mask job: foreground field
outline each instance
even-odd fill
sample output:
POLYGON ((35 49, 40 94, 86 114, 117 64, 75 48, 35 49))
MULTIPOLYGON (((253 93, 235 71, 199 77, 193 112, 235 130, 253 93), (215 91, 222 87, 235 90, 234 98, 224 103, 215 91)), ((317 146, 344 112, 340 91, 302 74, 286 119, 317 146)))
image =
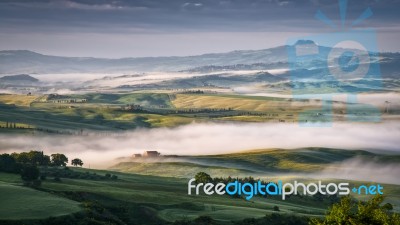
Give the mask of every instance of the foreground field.
MULTIPOLYGON (((18 220, 16 224, 43 225, 51 217, 58 220, 57 224, 78 224, 78 220, 86 222, 81 224, 105 224, 98 221, 107 221, 111 224, 168 224, 183 220, 193 220, 204 215, 215 220, 220 224, 231 224, 249 218, 263 218, 267 215, 278 214, 284 217, 293 215, 306 221, 310 218, 318 218, 324 215, 328 207, 339 200, 339 196, 314 196, 292 195, 285 200, 278 196, 255 196, 249 201, 242 196, 216 195, 188 195, 188 181, 199 172, 205 171, 215 178, 237 177, 242 178, 251 176, 266 181, 276 182, 280 180, 285 182, 302 181, 306 183, 317 181, 307 175, 313 170, 319 170, 333 164, 357 157, 375 161, 387 165, 400 162, 399 155, 384 155, 363 151, 317 148, 307 148, 291 150, 270 149, 251 151, 232 154, 200 156, 172 156, 118 164, 109 170, 97 170, 81 168, 42 167, 42 171, 51 172, 36 189, 22 186, 20 175, 14 174, 0 173, 0 196, 3 204, 0 208, 0 224, 12 224, 10 220, 18 220), (55 174, 60 177, 55 179, 55 174)), ((381 183, 384 187, 385 202, 392 203, 394 212, 400 211, 400 190, 398 185, 381 183)), ((362 185, 376 184, 368 181, 362 181, 329 179, 328 177, 321 179, 324 183, 335 182, 350 182, 350 187, 362 185)), ((356 199, 369 200, 372 195, 350 193, 356 199)))
MULTIPOLYGON (((50 180, 43 182, 42 187, 43 192, 15 186, 19 184, 17 175, 13 176, 1 173, 0 180, 8 182, 0 187, 10 196, 8 198, 17 200, 0 211, 8 216, 1 219, 22 219, 43 218, 71 213, 79 211, 77 204, 64 198, 70 198, 81 202, 94 201, 116 217, 129 216, 129 221, 141 223, 145 221, 149 224, 154 224, 148 221, 149 216, 154 220, 173 221, 181 219, 193 219, 202 215, 207 215, 220 221, 228 222, 234 220, 239 220, 249 217, 258 218, 274 212, 273 207, 279 205, 280 213, 293 213, 297 215, 322 216, 329 202, 318 202, 311 200, 295 198, 290 201, 283 201, 276 199, 255 198, 251 201, 224 196, 191 196, 187 195, 187 179, 181 179, 138 175, 132 174, 116 173, 120 179, 113 181, 107 181, 64 179, 60 182, 50 180), (18 199, 24 199, 26 195, 40 199, 30 206, 20 208, 18 199), (50 192, 63 198, 54 196, 44 192, 50 192), (51 207, 48 214, 40 209, 47 210, 51 207), (122 211, 116 210, 121 207, 125 209, 122 211), (52 202, 57 199, 57 206, 52 202), (33 206, 37 211, 30 211, 33 206), (56 207, 63 204, 61 208, 56 207)), ((82 172, 94 172, 101 175, 109 171, 104 171, 81 169, 73 169, 82 172)))
POLYGON ((82 210, 78 202, 73 201, 54 195, 45 192, 34 190, 30 188, 0 182, 0 197, 1 201, 0 212, 0 218, 3 220, 17 220, 38 219, 50 217, 56 217, 78 212, 82 210))

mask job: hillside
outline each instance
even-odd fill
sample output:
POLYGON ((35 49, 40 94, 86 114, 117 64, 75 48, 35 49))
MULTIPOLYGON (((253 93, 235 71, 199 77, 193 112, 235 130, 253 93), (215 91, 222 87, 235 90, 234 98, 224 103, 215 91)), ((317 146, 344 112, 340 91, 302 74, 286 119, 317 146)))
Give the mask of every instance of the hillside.
POLYGON ((54 195, 29 188, 0 182, 0 199, 1 197, 0 216, 0 220, 12 220, 19 219, 17 220, 37 219, 61 216, 78 212, 83 209, 79 207, 79 203, 54 195))
MULTIPOLYGON (((274 196, 262 197, 257 195, 248 202, 242 197, 234 197, 226 195, 187 195, 187 188, 188 178, 180 178, 182 172, 191 177, 191 172, 207 171, 214 177, 220 176, 225 178, 229 175, 242 178, 250 176, 268 181, 274 181, 278 178, 272 176, 274 171, 279 175, 279 179, 293 181, 294 177, 285 178, 283 172, 291 171, 280 164, 285 161, 292 170, 298 163, 308 164, 307 168, 345 160, 355 157, 364 157, 386 163, 400 161, 399 156, 377 154, 364 151, 351 151, 335 149, 315 148, 289 150, 275 149, 257 150, 231 154, 200 156, 168 156, 168 162, 158 162, 153 159, 141 164, 135 163, 143 170, 139 173, 157 172, 156 176, 142 175, 135 171, 124 173, 108 170, 97 170, 82 168, 46 168, 48 173, 46 179, 42 180, 40 187, 35 189, 21 186, 22 182, 19 174, 0 173, 0 196, 3 203, 0 207, 0 224, 12 225, 16 224, 47 224, 51 221, 56 224, 64 225, 75 224, 82 220, 91 220, 95 225, 99 221, 107 221, 111 224, 169 224, 177 220, 193 220, 200 216, 209 216, 222 224, 229 224, 248 218, 261 218, 267 215, 278 214, 284 217, 288 215, 314 217, 319 217, 325 214, 325 210, 333 203, 337 201, 337 197, 298 196, 294 195, 285 200, 274 196), (258 168, 265 170, 261 173, 253 172, 258 168), (55 179, 55 173, 62 178, 55 179), (275 206, 279 206, 279 211, 275 210, 275 206), (171 162, 174 159, 181 162, 171 162)), ((385 184, 385 191, 386 201, 392 203, 396 212, 399 210, 400 196, 398 185, 385 184)), ((297 180, 310 181, 310 178, 302 177, 297 172, 297 180)), ((349 180, 352 185, 360 185, 365 182, 349 180)), ((367 200, 370 196, 362 195, 353 197, 367 200)), ((122 163, 118 166, 127 165, 129 169, 130 163, 122 163)), ((338 181, 333 179, 323 181, 338 181)))
POLYGON ((204 171, 214 176, 273 176, 278 173, 283 175, 293 173, 311 173, 321 171, 332 165, 353 159, 364 160, 368 162, 374 161, 378 163, 400 163, 400 155, 392 156, 384 155, 358 150, 347 150, 323 148, 305 148, 288 150, 282 149, 267 149, 220 155, 190 156, 167 156, 156 159, 126 159, 122 162, 109 168, 112 170, 123 172, 151 175, 192 178, 198 171, 204 171))
POLYGON ((25 50, 11 51, 0 51, 0 73, 50 73, 55 72, 59 73, 76 72, 92 72, 99 71, 103 72, 112 71, 179 71, 201 66, 210 65, 250 64, 270 62, 274 63, 282 61, 286 58, 285 46, 281 46, 273 49, 257 50, 250 50, 236 51, 224 53, 216 53, 194 56, 178 57, 174 56, 168 57, 154 57, 132 58, 111 59, 84 57, 66 57, 45 55, 25 50))
MULTIPOLYGON (((221 53, 214 53, 191 56, 150 57, 127 58, 115 59, 86 57, 67 57, 46 55, 24 50, 12 51, 0 51, 0 74, 37 73, 53 73, 94 72, 110 72, 135 71, 139 72, 152 71, 183 71, 183 70, 195 72, 209 70, 211 66, 216 66, 215 68, 211 67, 211 69, 222 70, 229 68, 235 68, 237 64, 239 68, 254 69, 258 69, 287 68, 287 46, 281 46, 273 48, 258 50, 244 50, 221 53)), ((390 77, 398 77, 398 69, 399 53, 380 53, 384 74, 389 74, 390 77)), ((317 61, 304 62, 306 67, 310 62, 313 67, 324 62, 322 61, 317 61)), ((330 52, 331 48, 319 46, 322 53, 330 52)))
MULTIPOLYGON (((60 183, 51 179, 42 182, 41 191, 20 187, 19 175, 0 173, 0 181, 4 183, 4 191, 0 193, 3 200, 3 193, 8 195, 14 199, 25 199, 31 204, 14 211, 19 204, 19 200, 7 206, 9 211, 3 211, 8 214, 0 219, 0 224, 15 224, 9 221, 18 218, 24 219, 33 218, 44 218, 48 215, 54 217, 49 219, 64 218, 59 216, 70 214, 65 224, 70 224, 86 217, 96 221, 93 217, 114 222, 113 224, 168 224, 176 220, 194 219, 202 215, 208 215, 219 221, 226 222, 242 220, 249 217, 258 218, 274 213, 273 206, 279 205, 281 214, 291 213, 301 216, 322 216, 325 208, 331 203, 328 199, 318 201, 311 199, 293 198, 289 201, 283 201, 278 198, 269 199, 257 197, 250 201, 224 196, 187 195, 187 180, 183 179, 120 173, 106 171, 70 168, 74 171, 89 174, 95 174, 103 176, 107 173, 118 174, 118 180, 103 180, 81 179, 62 178, 60 183), (62 209, 55 205, 49 209, 56 198, 62 209), (67 199, 73 199, 81 203, 81 208, 76 208, 76 202, 67 199), (85 209, 79 214, 73 214, 77 209, 85 209), (42 210, 49 210, 49 214, 44 215, 42 210), (30 201, 36 199, 35 195, 39 198, 36 203, 30 201), (8 189, 11 185, 15 189, 8 189), (28 195, 34 193, 35 197, 28 195), (303 203, 307 201, 307 206, 303 203), (32 217, 32 213, 37 216, 32 217)), ((0 185, 0 190, 3 190, 3 186, 0 185)))
POLYGON ((0 77, 0 82, 38 82, 39 80, 29 75, 25 74, 22 74, 18 75, 13 75, 0 77))

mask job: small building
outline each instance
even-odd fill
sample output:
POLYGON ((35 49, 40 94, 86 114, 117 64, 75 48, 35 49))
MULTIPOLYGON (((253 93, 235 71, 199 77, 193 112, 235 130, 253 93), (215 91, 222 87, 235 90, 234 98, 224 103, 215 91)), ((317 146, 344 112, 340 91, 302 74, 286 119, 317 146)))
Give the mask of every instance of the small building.
POLYGON ((142 157, 142 154, 133 154, 132 157, 134 158, 138 158, 142 157))
POLYGON ((160 156, 160 153, 157 151, 146 151, 143 153, 143 157, 156 157, 160 156))

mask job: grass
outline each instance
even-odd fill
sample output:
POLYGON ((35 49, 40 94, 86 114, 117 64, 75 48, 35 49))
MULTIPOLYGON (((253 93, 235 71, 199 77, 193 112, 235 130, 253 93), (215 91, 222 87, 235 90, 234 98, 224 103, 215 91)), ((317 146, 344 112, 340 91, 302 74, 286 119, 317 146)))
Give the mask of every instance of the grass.
MULTIPOLYGON (((330 163, 339 162, 357 156, 368 157, 383 161, 390 159, 369 152, 319 148, 306 148, 293 150, 265 149, 222 155, 173 157, 180 161, 175 163, 170 159, 163 162, 146 163, 142 162, 134 162, 122 163, 116 166, 122 172, 106 170, 97 170, 82 168, 70 168, 70 170, 85 173, 95 173, 103 177, 107 172, 118 176, 118 180, 107 180, 73 179, 61 178, 61 182, 57 182, 50 178, 43 182, 41 188, 44 192, 18 186, 21 182, 18 175, 0 173, 0 197, 7 195, 12 200, 18 200, 9 204, 19 205, 18 199, 39 196, 39 200, 31 204, 37 208, 46 209, 47 205, 51 205, 50 215, 57 216, 75 212, 73 209, 79 208, 78 203, 66 199, 81 196, 79 201, 90 201, 98 203, 115 214, 113 216, 124 216, 114 210, 123 207, 130 212, 128 217, 134 219, 136 224, 146 224, 148 217, 171 221, 182 219, 193 219, 202 215, 208 215, 220 221, 226 221, 239 220, 251 217, 261 217, 266 214, 275 213, 272 208, 279 205, 280 213, 316 217, 322 216, 330 203, 326 198, 322 201, 300 196, 292 196, 287 200, 283 201, 278 197, 270 197, 266 198, 254 197, 249 201, 224 195, 187 195, 187 182, 196 172, 205 171, 214 177, 241 176, 265 177, 262 179, 274 181, 278 173, 280 179, 291 182, 295 180, 306 182, 311 182, 310 178, 292 177, 286 178, 284 172, 293 171, 306 171, 315 166, 322 168, 330 163), (59 205, 52 203, 52 198, 60 199, 56 202, 68 201, 61 206, 66 208, 61 212, 57 211, 59 205), (273 174, 275 178, 271 178, 273 174)), ((394 204, 395 210, 399 211, 400 193, 397 185, 384 184, 387 201, 394 204)), ((24 206, 13 215, 12 209, 5 209, 10 218, 20 218, 20 214, 31 216, 29 206, 24 206)), ((364 182, 348 181, 351 185, 359 185, 364 182)), ((325 180, 322 182, 340 182, 337 180, 325 180)), ((364 200, 371 196, 356 196, 364 200)), ((391 162, 399 156, 391 156, 391 162)), ((39 212, 34 215, 44 215, 39 212)))
POLYGON ((276 122, 295 122, 299 120, 299 114, 307 112, 307 115, 301 119, 312 121, 324 121, 326 120, 325 116, 315 117, 318 113, 323 114, 327 113, 321 108, 321 102, 310 100, 296 100, 281 98, 270 97, 250 96, 219 94, 206 94, 202 95, 194 94, 176 94, 172 102, 176 108, 185 109, 227 109, 234 110, 237 114, 227 116, 222 114, 215 117, 214 120, 224 121, 247 122, 267 122, 271 121, 276 122))
POLYGON ((0 210, 0 218, 3 220, 15 220, 38 219, 61 216, 77 212, 82 210, 78 202, 76 202, 63 198, 44 192, 38 191, 30 188, 18 186, 1 182, 0 185, 0 197, 1 201, 0 210))
POLYGON ((207 166, 199 164, 194 163, 182 162, 158 162, 154 163, 138 162, 122 162, 109 169, 119 171, 148 175, 171 176, 173 173, 175 177, 185 177, 183 178, 193 177, 200 171, 207 172, 205 173, 216 175, 233 176, 249 174, 251 171, 246 170, 242 169, 230 168, 218 166, 207 166))
MULTIPOLYGON (((42 131, 53 133, 75 133, 81 130, 112 131, 119 131, 130 130, 140 127, 152 128, 159 127, 174 127, 194 122, 215 121, 258 122, 292 122, 297 121, 300 112, 317 107, 320 102, 293 100, 281 98, 246 96, 222 94, 186 94, 152 93, 105 94, 89 93, 91 94, 64 96, 69 99, 87 99, 86 103, 61 103, 45 102, 45 96, 6 95, 0 95, 0 126, 6 122, 12 122, 26 128, 32 128, 42 131), (141 105, 146 111, 136 111, 122 110, 120 106, 131 105, 141 105), (218 109, 213 111, 209 109, 218 109)), ((304 119, 324 121, 324 116, 314 117, 320 111, 315 111, 306 115, 304 119)))
POLYGON ((81 98, 85 98, 91 103, 116 104, 133 104, 140 105, 144 107, 172 107, 170 100, 169 95, 164 93, 140 93, 118 94, 97 94, 90 93, 92 94, 81 95, 77 96, 81 98))
POLYGON ((6 104, 12 104, 18 106, 23 106, 27 107, 39 97, 31 95, 29 96, 25 95, 9 94, 0 94, 0 102, 6 104))
POLYGON ((4 121, 16 122, 18 127, 31 127, 47 129, 58 131, 70 131, 84 129, 101 131, 110 130, 118 131, 134 129, 138 127, 174 127, 180 125, 192 123, 193 118, 182 117, 175 115, 165 115, 137 113, 119 110, 120 109, 99 106, 89 107, 70 108, 64 107, 60 108, 60 105, 53 103, 34 103, 35 107, 33 108, 13 107, 0 105, 0 122, 0 126, 5 127, 4 121))
MULTIPOLYGON (((167 216, 171 210, 177 215, 171 217, 176 219, 182 215, 187 214, 187 207, 182 207, 181 204, 195 204, 197 210, 192 210, 192 215, 195 216, 212 214, 221 219, 226 215, 227 208, 239 218, 245 218, 249 215, 242 211, 247 208, 247 212, 252 212, 256 211, 260 212, 258 215, 262 216, 269 212, 275 204, 280 204, 280 208, 285 212, 299 212, 308 211, 312 214, 322 215, 324 210, 324 204, 315 208, 312 203, 308 206, 302 206, 298 205, 294 202, 285 202, 261 198, 255 198, 254 201, 246 201, 242 199, 237 199, 226 196, 187 195, 187 179, 183 179, 140 175, 135 174, 117 173, 119 181, 96 181, 63 179, 63 183, 51 182, 44 182, 43 188, 53 191, 89 192, 119 201, 124 201, 133 203, 150 204, 156 204, 157 208, 153 205, 152 208, 162 217, 167 216), (213 205, 220 210, 215 211, 211 211, 203 205, 213 205)), ((93 170, 81 169, 76 169, 82 171, 89 171, 93 172, 93 170)), ((224 218, 229 220, 229 217, 224 218)))
POLYGON ((272 112, 277 111, 284 111, 288 110, 293 111, 297 111, 303 109, 305 104, 301 107, 300 104, 292 104, 292 102, 287 99, 280 98, 262 97, 245 96, 229 95, 206 95, 184 94, 177 94, 175 98, 172 102, 176 108, 207 108, 218 109, 222 108, 245 111, 257 111, 264 112, 268 111, 272 112))
MULTIPOLYGON (((5 127, 6 121, 16 123, 18 127, 33 128, 55 132, 62 131, 70 131, 83 129, 104 131, 105 130, 127 130, 134 129, 138 127, 174 127, 190 123, 195 119, 177 115, 167 115, 152 113, 140 113, 121 110, 121 105, 132 104, 138 104, 149 107, 165 107, 169 108, 173 107, 170 103, 168 94, 156 93, 136 93, 132 94, 93 94, 69 96, 75 98, 87 98, 89 103, 62 103, 30 102, 28 107, 21 105, 10 105, 5 103, 10 102, 0 99, 0 126, 5 127)), ((31 97, 19 95, 15 100, 31 97)), ((15 95, 1 95, 13 99, 15 95)))
MULTIPOLYGON (((323 170, 334 163, 340 163, 346 160, 354 158, 363 158, 367 161, 374 161, 382 163, 392 163, 399 162, 400 155, 391 156, 375 154, 370 152, 358 150, 347 150, 323 148, 304 148, 300 149, 289 150, 275 149, 265 149, 249 151, 231 154, 198 156, 178 156, 161 158, 155 162, 143 161, 134 158, 132 162, 119 163, 110 169, 128 173, 170 177, 180 177, 188 179, 192 178, 197 172, 202 171, 207 173, 214 177, 242 177, 249 176, 258 177, 267 180, 277 181, 278 179, 290 182, 294 180, 302 181, 306 183, 316 181, 305 176, 297 175, 292 174, 312 173, 323 170)), ((384 184, 387 201, 395 205, 396 210, 400 210, 400 192, 397 185, 388 184, 384 184)), ((295 199, 294 204, 292 208, 285 208, 281 211, 312 214, 312 212, 316 212, 300 205, 312 206, 313 202, 306 201, 302 203, 295 199)), ((163 215, 167 218, 178 218, 186 215, 201 215, 201 212, 190 210, 181 214, 177 213, 175 209, 165 211, 163 215)), ((366 182, 322 179, 327 183, 332 182, 348 182, 352 185, 359 185, 368 183, 374 184, 370 182, 366 182)), ((364 200, 368 199, 370 196, 363 195, 359 196, 357 194, 357 198, 364 200)), ((274 202, 280 206, 287 203, 293 204, 293 202, 274 202)), ((274 199, 269 199, 268 203, 273 203, 274 199)), ((315 203, 317 208, 321 207, 316 201, 315 203)), ((263 209, 270 207, 270 205, 263 207, 263 209)), ((265 204, 262 200, 260 203, 265 204)), ((212 204, 219 204, 215 202, 212 204)))
POLYGON ((256 197, 248 201, 227 196, 187 195, 187 179, 168 177, 149 176, 88 169, 72 168, 77 171, 101 174, 110 173, 118 175, 118 180, 109 181, 104 179, 100 181, 62 178, 62 182, 56 182, 50 179, 43 182, 41 188, 44 192, 18 186, 18 176, 0 173, 1 189, 0 195, 4 194, 8 195, 6 203, 10 203, 0 211, 8 217, 0 217, 6 219, 17 219, 42 218, 46 216, 58 216, 79 211, 78 203, 46 193, 50 192, 60 196, 67 197, 73 193, 84 193, 88 200, 95 201, 107 207, 119 207, 123 205, 135 205, 145 209, 156 217, 169 221, 185 218, 194 218, 205 214, 222 221, 238 220, 250 217, 261 217, 268 213, 272 213, 272 207, 279 204, 282 213, 296 213, 300 215, 312 215, 316 216, 323 215, 327 202, 318 205, 312 202, 306 206, 296 200, 284 201, 256 197), (31 204, 20 206, 20 198, 26 202, 35 201, 31 204), (48 212, 45 216, 41 210, 48 212), (15 211, 14 206, 19 208, 15 211), (31 210, 31 206, 36 210, 31 210))
POLYGON ((203 171, 208 173, 213 176, 262 176, 277 172, 293 172, 295 173, 302 172, 306 173, 325 169, 327 165, 356 157, 361 156, 368 160, 378 160, 383 163, 388 162, 399 162, 400 156, 392 156, 390 157, 378 155, 364 151, 321 148, 305 148, 301 149, 286 150, 282 149, 269 149, 249 151, 239 153, 218 155, 165 157, 161 157, 157 162, 150 162, 139 159, 134 159, 130 162, 122 162, 110 168, 117 171, 150 175, 172 176, 190 178, 199 171, 203 171))

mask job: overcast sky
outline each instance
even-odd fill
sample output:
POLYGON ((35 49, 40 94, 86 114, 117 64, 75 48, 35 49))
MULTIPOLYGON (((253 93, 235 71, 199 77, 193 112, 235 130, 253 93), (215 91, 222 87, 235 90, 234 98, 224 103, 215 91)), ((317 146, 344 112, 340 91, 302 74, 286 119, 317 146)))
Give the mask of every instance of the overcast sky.
MULTIPOLYGON (((112 58, 148 56, 193 55, 212 52, 221 52, 244 49, 262 49, 285 44, 288 38, 319 33, 336 32, 341 30, 338 1, 334 0, 111 0, 0 0, 0 50, 25 49, 45 54, 68 56, 87 56, 112 58), (314 18, 316 11, 320 10, 339 27, 334 29, 314 18)), ((378 31, 378 46, 381 51, 400 51, 398 41, 400 37, 400 0, 349 0, 345 28, 349 28, 350 24, 355 20, 370 6, 373 15, 353 28, 373 27, 378 31)))

